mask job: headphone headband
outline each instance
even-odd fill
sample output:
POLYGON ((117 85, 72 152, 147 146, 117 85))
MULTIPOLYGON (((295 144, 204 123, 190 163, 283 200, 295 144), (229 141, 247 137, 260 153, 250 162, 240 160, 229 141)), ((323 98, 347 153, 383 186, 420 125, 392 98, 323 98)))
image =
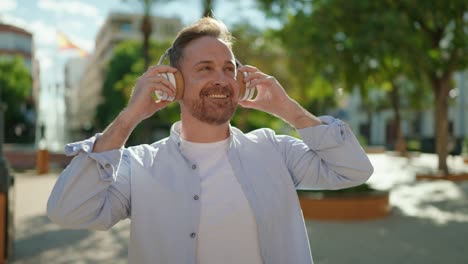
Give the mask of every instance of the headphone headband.
POLYGON ((167 56, 171 52, 172 48, 172 46, 168 48, 165 52, 160 58, 157 64, 157 65, 161 65, 167 56))

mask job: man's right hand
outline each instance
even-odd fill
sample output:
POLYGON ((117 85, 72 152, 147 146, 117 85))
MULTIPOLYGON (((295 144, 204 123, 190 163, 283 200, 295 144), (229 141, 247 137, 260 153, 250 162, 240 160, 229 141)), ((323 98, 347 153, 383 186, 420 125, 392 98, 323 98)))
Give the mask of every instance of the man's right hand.
POLYGON ((175 73, 178 69, 165 65, 161 65, 157 66, 152 66, 143 74, 137 80, 130 99, 125 111, 131 118, 135 122, 135 126, 143 120, 151 116, 159 110, 167 106, 171 101, 159 100, 155 101, 153 98, 154 91, 160 91, 165 93, 171 97, 175 97, 176 91, 174 86, 165 78, 159 75, 162 73, 168 72, 175 73))
POLYGON ((110 125, 105 130, 95 144, 93 150, 95 152, 102 152, 123 147, 129 136, 135 127, 143 120, 149 117, 159 110, 167 106, 171 102, 162 100, 155 101, 152 96, 157 91, 165 92, 168 96, 175 97, 175 87, 166 79, 158 74, 165 72, 176 72, 177 70, 169 66, 161 65, 163 66, 152 66, 141 76, 137 80, 128 105, 110 125))

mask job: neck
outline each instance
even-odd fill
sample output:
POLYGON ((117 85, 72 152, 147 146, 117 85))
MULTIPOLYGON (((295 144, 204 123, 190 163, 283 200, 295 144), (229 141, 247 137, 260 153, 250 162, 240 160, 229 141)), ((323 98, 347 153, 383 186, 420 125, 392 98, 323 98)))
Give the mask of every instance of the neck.
POLYGON ((186 140, 191 142, 204 143, 209 143, 214 142, 221 141, 229 137, 229 122, 219 125, 214 125, 203 122, 195 118, 190 115, 186 115, 182 114, 181 119, 181 127, 180 134, 182 138, 186 140))

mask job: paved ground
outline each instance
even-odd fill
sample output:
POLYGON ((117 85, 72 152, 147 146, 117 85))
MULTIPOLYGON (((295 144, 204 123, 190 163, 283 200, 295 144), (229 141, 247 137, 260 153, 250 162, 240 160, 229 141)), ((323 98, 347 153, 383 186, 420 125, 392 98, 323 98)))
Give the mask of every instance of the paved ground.
MULTIPOLYGON (((387 153, 369 155, 376 171, 369 182, 377 188, 391 190, 392 214, 387 219, 359 222, 332 222, 308 221, 307 226, 314 259, 316 264, 366 263, 379 264, 409 263, 413 264, 426 263, 468 264, 468 182, 456 183, 445 181, 414 181, 414 171, 435 169, 437 159, 432 155, 422 155, 408 159, 397 157, 387 153)), ((50 222, 45 214, 46 201, 57 175, 53 173, 45 176, 38 176, 31 172, 17 173, 15 190, 16 194, 15 222, 16 226, 15 255, 11 262, 16 264, 25 263, 126 263, 129 228, 128 221, 121 222, 109 231, 105 232, 65 230, 50 222)), ((448 164, 455 170, 468 171, 468 166, 464 165, 460 158, 451 157, 448 164)))

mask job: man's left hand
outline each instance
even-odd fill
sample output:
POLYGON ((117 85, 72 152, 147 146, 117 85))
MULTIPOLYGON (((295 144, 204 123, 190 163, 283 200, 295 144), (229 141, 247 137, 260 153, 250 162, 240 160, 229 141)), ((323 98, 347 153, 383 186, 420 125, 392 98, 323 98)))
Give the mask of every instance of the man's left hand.
POLYGON ((280 112, 282 107, 286 107, 287 104, 291 104, 293 100, 288 96, 284 89, 278 81, 272 76, 270 76, 262 72, 255 67, 246 65, 239 68, 240 71, 248 73, 244 80, 244 81, 248 87, 246 88, 251 88, 256 87, 257 93, 254 99, 250 100, 240 101, 239 105, 246 108, 252 108, 266 112, 276 115, 280 112))
POLYGON ((263 111, 279 117, 293 126, 297 128, 302 128, 321 124, 320 120, 312 114, 308 112, 294 100, 289 96, 279 82, 272 76, 270 76, 262 72, 255 67, 246 65, 239 68, 239 71, 248 73, 244 80, 248 87, 246 88, 251 88, 256 87, 257 93, 254 99, 252 100, 239 101, 239 105, 245 108, 251 108, 263 111))

